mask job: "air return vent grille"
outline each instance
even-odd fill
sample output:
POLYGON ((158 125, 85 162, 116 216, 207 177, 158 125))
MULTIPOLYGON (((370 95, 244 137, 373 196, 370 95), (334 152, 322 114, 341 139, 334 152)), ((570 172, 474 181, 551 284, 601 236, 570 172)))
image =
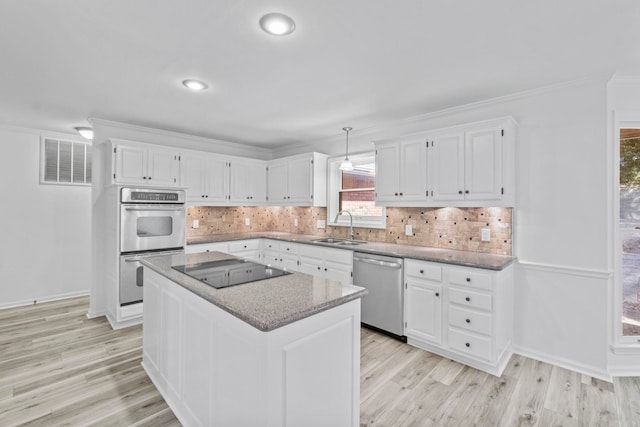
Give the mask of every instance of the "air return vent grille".
POLYGON ((91 149, 92 147, 90 143, 66 141, 52 138, 42 138, 41 147, 41 177, 40 182, 44 184, 83 185, 91 185, 91 149))

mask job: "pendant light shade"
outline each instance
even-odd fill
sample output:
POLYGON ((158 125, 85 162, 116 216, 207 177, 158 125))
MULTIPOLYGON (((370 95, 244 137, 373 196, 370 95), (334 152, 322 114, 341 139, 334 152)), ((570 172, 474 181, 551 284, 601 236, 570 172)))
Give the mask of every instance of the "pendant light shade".
POLYGON ((349 152, 348 147, 348 140, 349 132, 353 129, 350 127, 344 127, 343 129, 346 133, 346 151, 345 158, 341 163, 339 167, 340 170, 347 171, 352 171, 353 169, 353 165, 348 156, 349 152))

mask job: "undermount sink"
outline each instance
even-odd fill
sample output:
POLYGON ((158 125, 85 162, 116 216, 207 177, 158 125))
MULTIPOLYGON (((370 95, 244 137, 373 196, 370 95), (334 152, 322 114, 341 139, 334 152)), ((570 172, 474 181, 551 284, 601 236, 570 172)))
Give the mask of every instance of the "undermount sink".
POLYGON ((361 241, 349 240, 345 239, 327 238, 324 238, 320 239, 316 239, 312 241, 318 243, 323 243, 342 246, 351 246, 360 245, 365 243, 367 242, 361 241))

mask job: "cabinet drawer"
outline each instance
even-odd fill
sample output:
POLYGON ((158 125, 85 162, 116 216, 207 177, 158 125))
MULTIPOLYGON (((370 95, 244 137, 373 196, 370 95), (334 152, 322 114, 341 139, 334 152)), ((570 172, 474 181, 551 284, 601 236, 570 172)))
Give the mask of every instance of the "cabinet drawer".
POLYGON ((449 324, 456 327, 481 334, 491 335, 492 331, 492 315, 488 313, 480 313, 455 306, 450 306, 449 315, 449 324))
POLYGON ((264 241, 264 245, 263 247, 265 251, 272 251, 279 252, 280 248, 280 242, 272 240, 266 240, 264 241))
POLYGON ((313 258, 317 258, 321 260, 324 248, 319 247, 307 244, 300 244, 298 251, 298 255, 313 258))
POLYGON ((187 245, 185 251, 188 254, 194 253, 211 252, 217 251, 227 253, 228 251, 228 245, 225 241, 220 243, 215 243, 197 244, 187 245))
POLYGON ((460 331, 453 329, 449 329, 449 345, 452 349, 464 354, 489 361, 492 361, 492 341, 491 339, 460 331))
POLYGON ((425 279, 440 282, 442 281, 442 267, 435 265, 407 259, 405 262, 405 271, 406 275, 417 278, 425 279))
POLYGON ((475 288, 487 290, 492 290, 492 285, 494 274, 485 272, 466 269, 461 269, 451 268, 449 278, 450 283, 463 286, 475 287, 475 288))
POLYGON ((470 290, 450 287, 449 292, 449 299, 450 303, 458 304, 462 306, 470 307, 487 311, 492 311, 492 295, 484 294, 470 290))
POLYGON ((242 251, 253 250, 258 250, 260 245, 259 240, 255 239, 256 240, 251 240, 233 241, 229 242, 229 252, 233 253, 242 251))
POLYGON ((340 264, 351 265, 353 261, 353 252, 349 250, 331 249, 325 249, 324 254, 324 259, 327 261, 334 262, 340 264))

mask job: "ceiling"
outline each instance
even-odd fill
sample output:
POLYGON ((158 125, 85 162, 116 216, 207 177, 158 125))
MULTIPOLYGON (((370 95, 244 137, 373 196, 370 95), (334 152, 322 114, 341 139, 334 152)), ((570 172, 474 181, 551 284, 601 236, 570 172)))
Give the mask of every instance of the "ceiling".
POLYGON ((363 129, 454 106, 612 71, 638 60, 637 27, 640 16, 640 2, 633 0, 484 0, 434 1, 314 0, 134 0, 17 0, 0 2, 0 124, 67 132, 92 117, 270 148, 319 140, 341 134, 344 126, 363 129), (296 21, 296 30, 287 37, 269 36, 257 26, 262 14, 276 11, 288 14, 296 21), (180 85, 185 78, 202 79, 210 85, 207 91, 194 93, 180 85))

